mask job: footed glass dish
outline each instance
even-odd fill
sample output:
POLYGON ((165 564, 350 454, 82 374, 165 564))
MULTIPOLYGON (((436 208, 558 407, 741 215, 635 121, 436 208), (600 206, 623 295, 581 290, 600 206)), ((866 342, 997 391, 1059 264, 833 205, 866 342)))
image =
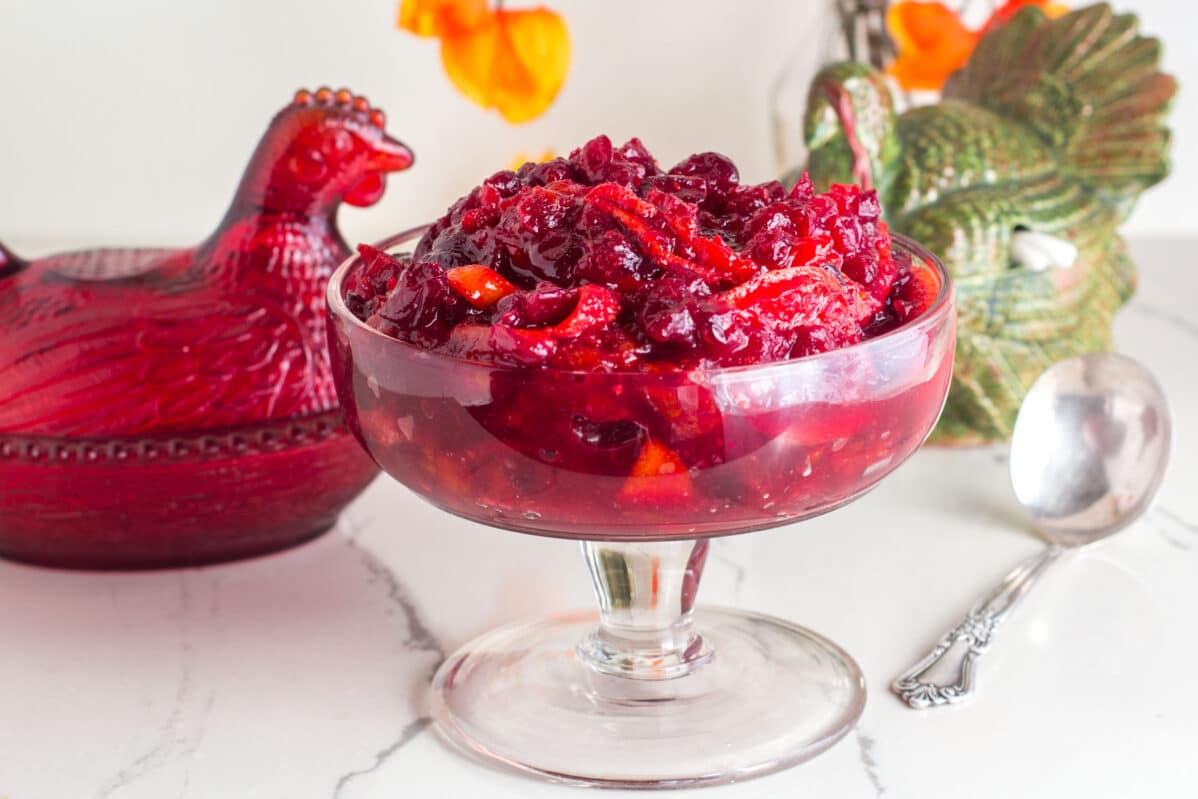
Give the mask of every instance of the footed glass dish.
MULTIPOLYGON (((329 342, 337 388, 350 428, 381 468, 417 494, 450 513, 501 529, 580 540, 598 599, 599 612, 573 612, 501 628, 465 645, 446 660, 432 683, 432 714, 449 739, 484 757, 561 782, 616 787, 673 787, 730 782, 786 768, 826 749, 852 729, 865 704, 865 687, 858 665, 832 641, 787 621, 741 610, 694 607, 710 538, 791 524, 848 503, 876 485, 924 443, 942 408, 952 367, 955 321, 952 284, 935 256, 897 236, 894 242, 940 290, 926 312, 896 330, 847 348, 794 360, 734 368, 637 372, 584 372, 487 364, 428 351, 382 334, 357 319, 345 305, 346 281, 365 264, 356 255, 340 267, 328 284, 329 342)), ((423 228, 387 241, 392 252, 414 245, 423 228)))

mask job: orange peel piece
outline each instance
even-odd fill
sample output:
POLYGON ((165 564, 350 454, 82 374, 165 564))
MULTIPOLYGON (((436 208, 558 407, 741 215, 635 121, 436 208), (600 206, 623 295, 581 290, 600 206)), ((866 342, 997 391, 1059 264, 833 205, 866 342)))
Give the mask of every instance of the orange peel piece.
POLYGON ((689 472, 679 456, 669 447, 649 438, 643 446, 620 492, 621 499, 637 503, 652 503, 687 497, 691 494, 692 484, 689 472))
POLYGON ((516 287, 501 275, 488 267, 480 264, 470 264, 448 270, 446 276, 451 287, 476 309, 489 309, 504 297, 516 291, 516 287))

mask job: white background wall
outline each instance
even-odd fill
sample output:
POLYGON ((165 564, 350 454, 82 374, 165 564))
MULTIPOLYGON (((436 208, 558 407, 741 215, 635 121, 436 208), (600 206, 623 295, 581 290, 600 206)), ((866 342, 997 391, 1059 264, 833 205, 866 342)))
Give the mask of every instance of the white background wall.
MULTIPOLYGON (((507 163, 516 153, 569 148, 600 131, 620 140, 638 134, 666 163, 703 148, 731 154, 748 180, 772 178, 768 84, 803 38, 804 27, 821 0, 546 0, 566 15, 575 44, 573 69, 556 106, 534 123, 514 128, 467 102, 451 87, 440 68, 437 45, 394 30, 395 0, 0 0, 0 239, 35 250, 52 242, 185 243, 199 238, 218 221, 249 153, 269 118, 299 86, 345 85, 365 94, 388 112, 390 130, 417 150, 417 167, 392 179, 385 201, 369 211, 347 210, 341 224, 351 238, 372 238, 433 217, 478 177, 507 163)), ((1124 0, 1122 5, 1142 12, 1143 29, 1165 38, 1167 68, 1182 78, 1183 91, 1174 111, 1175 175, 1143 201, 1129 227, 1137 234, 1198 234, 1198 104, 1198 48, 1194 6, 1187 0, 1124 0)))

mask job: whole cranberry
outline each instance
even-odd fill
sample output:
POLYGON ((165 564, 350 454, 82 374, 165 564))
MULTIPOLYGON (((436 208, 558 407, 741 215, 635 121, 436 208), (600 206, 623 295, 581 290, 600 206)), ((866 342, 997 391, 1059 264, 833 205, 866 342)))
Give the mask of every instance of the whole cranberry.
POLYGON ((669 174, 700 178, 706 183, 709 205, 711 200, 722 202, 728 197, 739 183, 739 172, 731 160, 720 154, 711 151, 690 156, 669 170, 669 174))
POLYGON ((510 201, 506 202, 494 230, 494 241, 506 250, 510 260, 510 267, 517 281, 526 285, 531 281, 550 280, 564 285, 572 280, 575 263, 581 254, 574 228, 574 223, 580 211, 580 203, 576 197, 543 187, 528 187, 510 201))
POLYGON ((667 275, 650 286, 644 293, 637 316, 637 320, 641 328, 651 340, 664 344, 677 344, 693 346, 696 342, 700 316, 700 297, 708 296, 710 292, 702 281, 688 282, 678 275, 667 275))
POLYGON ((650 191, 657 191, 672 195, 682 201, 694 204, 698 206, 703 204, 707 197, 708 189, 707 182, 700 177, 670 174, 652 176, 642 184, 640 194, 645 197, 650 191))
POLYGON ((558 181, 575 181, 578 177, 577 172, 570 162, 562 158, 557 158, 541 163, 528 162, 521 167, 517 175, 527 186, 543 186, 558 181))
POLYGON ((645 259, 638 248, 630 241, 625 233, 615 229, 593 231, 583 243, 583 253, 577 265, 577 275, 588 281, 623 291, 634 291, 660 273, 659 269, 645 259))
POLYGON ((494 174, 485 180, 483 185, 494 189, 498 194, 499 198, 507 198, 515 195, 522 187, 522 183, 520 177, 514 172, 510 170, 504 170, 494 174))
POLYGON ((580 148, 572 152, 569 160, 585 182, 592 186, 604 183, 613 183, 630 188, 638 187, 646 178, 657 173, 656 162, 637 139, 631 140, 618 149, 614 148, 610 139, 604 134, 589 141, 580 148))
POLYGON ((395 287, 367 323, 403 338, 427 346, 442 343, 447 339, 451 328, 465 317, 468 304, 451 288, 442 265, 429 261, 416 261, 406 267, 398 277, 395 287))
POLYGON ((495 309, 497 322, 508 326, 520 328, 536 328, 549 326, 561 322, 570 312, 577 301, 578 290, 573 288, 563 288, 548 282, 541 282, 532 291, 512 293, 500 300, 495 309))

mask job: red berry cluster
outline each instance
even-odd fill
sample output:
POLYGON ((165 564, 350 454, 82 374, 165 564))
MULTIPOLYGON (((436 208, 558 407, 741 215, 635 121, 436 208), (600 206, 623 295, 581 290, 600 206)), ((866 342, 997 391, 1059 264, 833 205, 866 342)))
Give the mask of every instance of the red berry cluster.
POLYGON ((384 333, 432 349, 485 362, 589 370, 637 370, 669 367, 732 366, 796 358, 849 345, 901 324, 925 310, 931 299, 891 244, 875 192, 839 185, 817 195, 806 177, 788 193, 778 182, 742 186, 735 164, 721 154, 701 152, 664 171, 637 138, 617 148, 602 135, 563 158, 496 173, 459 200, 425 233, 411 257, 397 258, 365 246, 359 248, 367 264, 353 277, 347 298, 353 313, 384 333))

